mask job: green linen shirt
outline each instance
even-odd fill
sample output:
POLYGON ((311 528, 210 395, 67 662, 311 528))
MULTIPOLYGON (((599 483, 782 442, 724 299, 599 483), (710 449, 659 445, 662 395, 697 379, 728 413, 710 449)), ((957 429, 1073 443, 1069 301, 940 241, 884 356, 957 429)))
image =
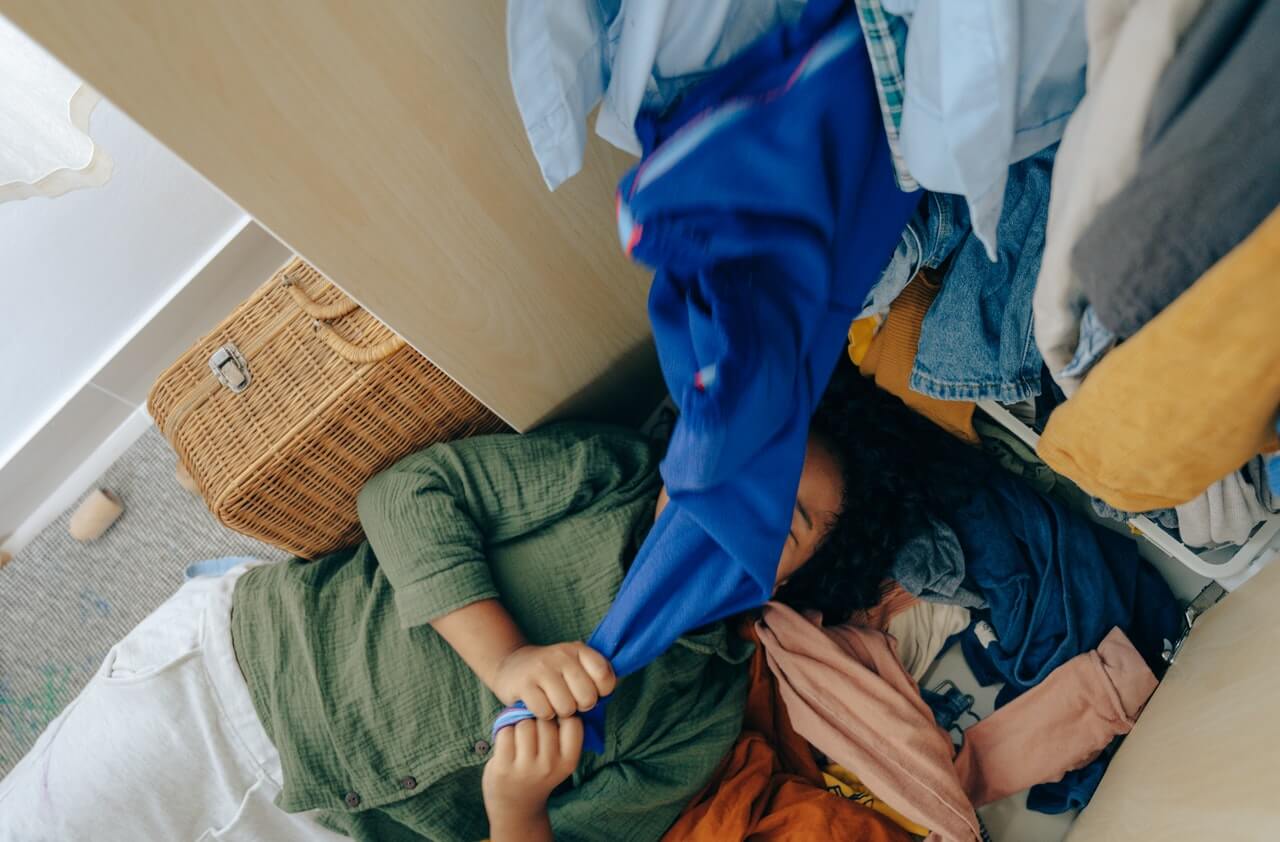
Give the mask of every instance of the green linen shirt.
MULTIPOLYGON (((284 778, 278 804, 287 811, 320 810, 323 823, 358 840, 475 840, 488 836, 480 785, 493 720, 502 705, 428 622, 483 598, 499 598, 530 641, 539 645, 586 638, 611 605, 640 540, 652 521, 660 484, 656 455, 645 438, 631 430, 567 423, 529 434, 479 437, 430 447, 400 461, 368 482, 357 501, 367 541, 312 562, 296 561, 252 569, 236 584, 232 621, 233 644, 257 711, 281 756, 284 778)), ((719 625, 685 637, 645 669, 621 681, 608 706, 604 754, 584 754, 572 778, 548 803, 557 840, 657 840, 710 775, 740 730, 750 647, 719 625)))

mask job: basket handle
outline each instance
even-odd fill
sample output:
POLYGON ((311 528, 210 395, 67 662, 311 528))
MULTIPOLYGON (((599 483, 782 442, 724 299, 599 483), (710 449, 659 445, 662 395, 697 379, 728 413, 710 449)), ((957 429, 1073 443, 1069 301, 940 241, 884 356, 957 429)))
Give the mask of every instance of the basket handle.
POLYGON ((338 335, 335 331, 321 320, 313 320, 313 328, 318 336, 339 356, 354 364, 367 364, 379 362, 405 347, 407 343, 401 337, 394 335, 375 345, 364 347, 355 344, 338 335))
POLYGON ((384 341, 370 347, 362 347, 340 336, 325 322, 344 317, 358 309, 359 305, 349 298, 327 305, 319 304, 298 286, 291 268, 284 273, 280 283, 289 293, 299 308, 313 319, 313 330, 337 355, 354 364, 369 364, 379 362, 405 347, 406 341, 394 334, 384 341))
POLYGON ((286 271, 281 280, 281 285, 285 287, 299 308, 313 319, 326 321, 341 318, 355 311, 360 306, 348 297, 327 306, 320 304, 308 296, 297 284, 292 269, 286 271))

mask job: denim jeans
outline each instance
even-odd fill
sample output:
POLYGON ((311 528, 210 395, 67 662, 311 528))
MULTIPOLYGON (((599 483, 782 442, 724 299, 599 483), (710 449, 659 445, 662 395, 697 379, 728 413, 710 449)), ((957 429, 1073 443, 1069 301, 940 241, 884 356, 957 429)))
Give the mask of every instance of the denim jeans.
MULTIPOLYGON (((940 293, 924 319, 916 359, 909 385, 912 390, 944 400, 1016 402, 1040 394, 1042 359, 1034 340, 1031 302, 1043 250, 1053 161, 1056 145, 1010 167, 998 231, 999 261, 991 263, 980 240, 971 231, 955 249, 945 270, 940 293)), ((950 195, 954 210, 963 200, 950 195)))
POLYGON ((963 198, 949 194, 927 193, 905 229, 890 261, 865 299, 859 319, 875 315, 885 316, 894 301, 922 268, 937 269, 970 234, 968 215, 963 198))
POLYGON ((1084 311, 1080 326, 1080 335, 1075 354, 1069 364, 1055 375, 1059 381, 1066 379, 1078 385, 1089 371, 1117 342, 1116 334, 1104 325, 1098 317, 1095 309, 1090 304, 1084 311))

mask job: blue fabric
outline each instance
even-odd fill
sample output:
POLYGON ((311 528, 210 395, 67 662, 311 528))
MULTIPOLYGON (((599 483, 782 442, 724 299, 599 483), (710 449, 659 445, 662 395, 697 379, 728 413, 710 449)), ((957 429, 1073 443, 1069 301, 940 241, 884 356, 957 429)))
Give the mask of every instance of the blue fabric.
POLYGON ((964 197, 942 193, 928 193, 905 229, 889 263, 866 298, 860 316, 886 313, 893 301, 922 268, 936 269, 946 264, 940 292, 922 323, 921 336, 909 388, 945 400, 992 400, 1010 404, 1040 394, 1042 360, 1034 341, 1031 302, 1043 247, 1055 145, 1009 168, 1005 189, 1004 212, 999 224, 1000 246, 998 262, 988 261, 985 247, 971 227, 964 197))
MULTIPOLYGON (((1005 190, 1005 213, 1000 220, 1000 260, 992 263, 976 234, 971 233, 955 249, 942 280, 942 289, 920 325, 920 342, 910 380, 910 390, 948 401, 994 401, 1013 404, 1041 393, 1041 370, 1044 365, 1032 334, 1032 300, 1044 246, 1044 227, 1048 218, 1048 199, 1056 145, 1010 167, 1005 190)), ((951 219, 962 219, 959 197, 951 196, 951 219)))
MULTIPOLYGON (((1177 640, 1183 626, 1179 606, 1162 577, 1139 558, 1135 542, 1104 529, 1051 498, 1041 495, 1012 476, 999 473, 955 515, 953 525, 966 556, 967 572, 974 586, 986 596, 990 607, 988 620, 998 639, 985 648, 971 631, 962 637, 962 651, 976 678, 984 685, 1005 681, 995 703, 998 708, 1045 679, 1055 669, 1077 655, 1094 650, 1113 627, 1121 628, 1157 676, 1163 673, 1165 641, 1177 640)), ((1038 803, 1049 803, 1047 794, 1038 803)))
POLYGON ((1028 809, 1047 814, 1058 814, 1086 807, 1100 783, 1108 765, 1122 739, 1118 737, 1099 757, 1085 767, 1067 772, 1059 781, 1041 784, 1031 788, 1028 794, 1026 804, 1028 809))
MULTIPOLYGON (((796 25, 775 29, 703 83, 666 116, 643 114, 637 125, 646 155, 619 185, 619 235, 633 257, 656 269, 648 305, 663 375, 680 413, 661 471, 671 498, 628 571, 614 605, 587 642, 610 659, 619 677, 638 671, 687 631, 761 604, 769 597, 793 510, 811 414, 845 345, 847 329, 920 197, 897 190, 863 40, 849 4, 835 0, 812 0, 796 25)), ((600 745, 603 705, 586 714, 587 748, 600 745)))
MULTIPOLYGON (((1266 458, 1265 463, 1265 470, 1267 477, 1267 484, 1272 494, 1280 497, 1280 455, 1273 455, 1266 458)), ((1280 434, 1280 418, 1276 423, 1276 428, 1277 434, 1280 434)))
POLYGON ((496 738, 499 731, 517 724, 522 721, 535 720, 536 716, 528 709, 523 701, 518 701, 513 705, 506 707, 497 715, 491 729, 491 738, 496 738))
POLYGON ((695 3, 678 0, 509 0, 507 7, 508 70, 515 98, 534 154, 548 188, 553 190, 580 170, 587 141, 587 118, 597 106, 596 131, 602 138, 636 156, 642 151, 632 126, 640 108, 663 108, 777 24, 798 19, 804 0, 699 0, 695 3))
POLYGON ((218 577, 241 565, 252 563, 258 560, 251 557, 224 557, 206 560, 193 563, 184 570, 184 579, 189 580, 197 578, 218 577))
POLYGON ((953 685, 941 693, 933 691, 923 687, 919 688, 923 700, 930 709, 938 726, 944 730, 950 731, 962 715, 971 712, 975 697, 964 693, 957 687, 953 685))
POLYGON ((974 230, 994 262, 1002 235, 997 230, 1005 195, 1007 167, 1059 141, 1069 117, 1084 94, 1087 47, 1083 0, 1001 0, 997 2, 957 2, 953 0, 883 0, 884 11, 909 18, 905 55, 905 97, 902 107, 900 141, 909 171, 921 187, 966 197, 974 230))
POLYGON ((1170 508, 1163 508, 1140 513, 1128 512, 1115 508, 1099 498, 1091 498, 1090 502, 1094 513, 1101 517, 1117 521, 1123 523, 1127 523, 1138 515, 1144 515, 1165 529, 1176 532, 1178 528, 1177 510, 1170 508))
MULTIPOLYGON (((1032 299, 1044 245, 1053 162, 1057 147, 1050 147, 1009 168, 1000 223, 998 262, 988 261, 986 249, 974 232, 956 246, 945 271, 942 288, 922 322, 918 352, 909 383, 911 390, 945 400, 993 400, 1009 404, 1040 394, 1043 362, 1033 336, 1032 299)), ((965 219, 961 198, 950 195, 952 220, 965 219)))
POLYGON ((1117 342, 1117 335, 1104 325, 1098 317, 1097 312, 1092 305, 1087 305, 1080 323, 1078 344, 1074 355, 1069 364, 1060 371, 1055 373, 1057 378, 1083 379, 1092 368, 1117 342))
POLYGON ((887 314, 892 303, 922 268, 937 269, 970 234, 967 211, 961 198, 947 194, 927 193, 905 229, 890 261, 866 297, 859 318, 887 314))

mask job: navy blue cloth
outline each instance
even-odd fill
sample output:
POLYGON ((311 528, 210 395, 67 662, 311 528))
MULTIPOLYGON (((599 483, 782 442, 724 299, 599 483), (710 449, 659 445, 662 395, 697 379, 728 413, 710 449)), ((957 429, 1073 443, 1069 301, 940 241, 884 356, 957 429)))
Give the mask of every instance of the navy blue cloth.
POLYGON ((958 688, 953 685, 941 693, 923 687, 919 688, 922 698, 933 714, 936 723, 941 729, 950 731, 960 718, 971 711, 974 701, 972 696, 964 693, 958 688))
POLYGON ((1059 781, 1038 785, 1030 789, 1026 804, 1028 809, 1047 814, 1057 814, 1086 807, 1100 783, 1110 761, 1123 739, 1118 736, 1097 759, 1084 767, 1067 772, 1059 781))
MULTIPOLYGON (((985 596, 989 606, 987 618, 998 639, 984 648, 972 630, 962 637, 962 650, 976 678, 984 685, 1005 681, 995 703, 998 708, 1045 679, 1052 671, 1077 655, 1094 650, 1113 627, 1121 628, 1158 677, 1163 672, 1165 642, 1176 640, 1182 629, 1181 609, 1162 577, 1139 557, 1134 540, 1106 530, 1052 498, 1040 494, 1011 475, 995 471, 987 485, 957 512, 951 522, 966 556, 966 571, 972 586, 985 596)), ((1060 805, 1042 791, 1036 802, 1041 807, 1060 805)), ((1062 787, 1064 797, 1080 790, 1062 787)), ((1092 773, 1072 773, 1082 781, 1092 773)))
MULTIPOLYGON (((587 642, 610 659, 620 678, 645 666, 687 631, 764 603, 770 595, 793 510, 811 415, 845 344, 847 329, 920 198, 897 189, 865 47, 850 2, 811 0, 797 24, 773 30, 663 115, 642 114, 636 128, 646 152, 640 164, 622 179, 618 197, 619 234, 629 255, 655 269, 648 307, 663 375, 680 413, 661 471, 671 497, 624 579, 614 605, 587 642)), ((585 715, 588 749, 601 745, 603 705, 585 715)))

